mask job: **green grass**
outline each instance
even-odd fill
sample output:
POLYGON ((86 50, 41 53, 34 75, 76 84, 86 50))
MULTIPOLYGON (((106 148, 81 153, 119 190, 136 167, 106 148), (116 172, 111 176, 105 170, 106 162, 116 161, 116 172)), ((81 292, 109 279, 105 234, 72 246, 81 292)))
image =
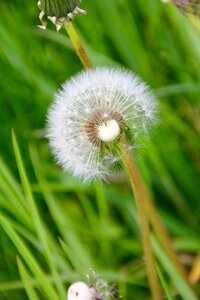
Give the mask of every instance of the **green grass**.
MULTIPOLYGON (((69 283, 79 279, 87 280, 85 275, 92 267, 102 278, 119 285, 123 299, 150 299, 137 220, 137 215, 129 184, 124 176, 116 177, 115 181, 104 185, 98 184, 86 185, 73 178, 70 174, 64 174, 53 160, 44 137, 44 131, 47 108, 60 84, 65 80, 82 69, 81 65, 64 30, 57 34, 50 23, 47 31, 37 30, 39 12, 34 1, 15 0, 1 3, 0 34, 0 72, 1 84, 0 103, 1 107, 0 116, 1 123, 0 150, 0 299, 31 299, 65 300, 69 283)), ((137 1, 127 0, 83 0, 81 7, 88 11, 88 15, 77 18, 74 23, 86 49, 94 65, 123 66, 135 72, 152 87, 160 103, 160 122, 144 149, 138 149, 137 159, 146 182, 154 197, 164 223, 173 237, 174 244, 182 257, 186 257, 189 262, 186 268, 190 270, 192 261, 200 249, 199 223, 200 215, 200 155, 200 102, 199 98, 200 86, 200 35, 187 18, 172 5, 164 5, 158 0, 137 1)), ((191 300, 200 298, 200 285, 196 285, 193 292, 175 269, 158 243, 154 239, 154 250, 158 263, 159 276, 166 299, 180 299, 191 300)))

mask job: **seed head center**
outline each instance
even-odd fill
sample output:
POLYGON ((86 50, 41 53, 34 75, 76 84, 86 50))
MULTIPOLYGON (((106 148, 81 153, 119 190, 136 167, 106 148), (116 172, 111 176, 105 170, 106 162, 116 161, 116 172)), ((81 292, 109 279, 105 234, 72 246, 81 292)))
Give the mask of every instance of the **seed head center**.
POLYGON ((102 145, 102 143, 106 142, 110 142, 116 139, 116 138, 124 127, 124 124, 122 116, 117 112, 115 111, 98 109, 98 110, 93 111, 89 117, 84 127, 84 131, 86 135, 90 142, 91 142, 98 147, 102 145))
POLYGON ((119 126, 117 121, 113 119, 111 120, 109 120, 100 124, 97 129, 97 134, 99 139, 104 142, 110 142, 116 139, 117 137, 120 133, 120 126, 119 126))

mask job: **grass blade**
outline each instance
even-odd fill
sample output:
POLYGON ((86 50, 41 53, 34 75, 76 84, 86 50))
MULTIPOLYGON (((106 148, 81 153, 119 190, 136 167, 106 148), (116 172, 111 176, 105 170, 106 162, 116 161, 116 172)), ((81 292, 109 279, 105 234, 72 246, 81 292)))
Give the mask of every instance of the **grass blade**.
POLYGON ((52 253, 51 252, 51 248, 49 244, 49 240, 47 237, 45 228, 43 224, 39 215, 37 207, 32 193, 30 184, 25 170, 22 158, 18 144, 13 130, 12 133, 12 138, 15 155, 19 172, 24 192, 28 203, 30 208, 30 211, 33 222, 34 225, 42 246, 43 247, 46 260, 52 273, 55 277, 55 283, 60 295, 61 299, 65 300, 66 297, 64 288, 63 288, 62 284, 59 279, 58 273, 56 268, 52 253))
POLYGON ((34 290, 34 289, 30 280, 30 278, 24 266, 19 258, 17 258, 17 261, 18 267, 22 280, 23 283, 27 294, 29 298, 29 300, 39 300, 39 299, 35 291, 34 290))
POLYGON ((0 223, 4 230, 7 234, 19 252, 23 259, 29 267, 31 271, 38 280, 40 284, 40 289, 45 293, 49 300, 60 300, 56 293, 54 289, 48 281, 45 274, 44 273, 36 260, 28 248, 20 237, 14 230, 7 219, 1 213, 0 216, 0 223))
POLYGON ((157 242, 155 238, 152 238, 152 241, 154 252, 160 262, 165 270, 169 275, 173 282, 175 286, 182 298, 182 299, 186 300, 190 299, 191 300, 198 300, 198 298, 188 284, 181 275, 176 269, 173 264, 168 258, 164 251, 162 249, 158 242, 157 242))

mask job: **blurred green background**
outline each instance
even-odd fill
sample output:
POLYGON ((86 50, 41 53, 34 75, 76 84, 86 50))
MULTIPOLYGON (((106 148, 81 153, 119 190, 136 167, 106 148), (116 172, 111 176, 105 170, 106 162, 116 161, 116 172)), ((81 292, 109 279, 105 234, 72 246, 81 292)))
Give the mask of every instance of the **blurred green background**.
MULTIPOLYGON (((46 32, 37 28, 40 23, 38 16, 39 12, 35 1, 16 0, 0 2, 0 117, 1 123, 0 146, 0 275, 0 299, 29 299, 33 300, 42 299, 65 300, 67 287, 74 280, 84 278, 84 274, 92 267, 102 278, 115 283, 119 286, 123 299, 150 299, 143 258, 135 206, 127 178, 122 175, 115 176, 110 184, 101 185, 97 184, 87 185, 81 183, 62 171, 55 163, 48 148, 44 130, 47 109, 61 83, 80 70, 82 66, 74 51, 65 31, 56 32, 53 25, 49 23, 46 32), (20 157, 14 137, 15 155, 13 149, 11 135, 11 127, 15 131, 22 154, 20 157), (26 173, 21 163, 23 157, 26 173)), ((137 159, 147 184, 153 195, 163 220, 173 238, 174 244, 189 272, 195 255, 200 251, 199 221, 200 217, 200 50, 200 35, 185 16, 172 4, 166 5, 157 0, 83 0, 81 7, 89 12, 86 16, 77 17, 74 23, 81 39, 94 65, 124 66, 138 74, 151 86, 160 103, 159 124, 144 149, 138 149, 137 159)), ((170 275, 165 264, 157 253, 158 264, 163 285, 170 294, 174 287, 173 279, 170 275)), ((166 299, 184 299, 181 295, 166 299)), ((175 285, 178 290, 182 288, 180 282, 175 285)), ((200 295, 198 284, 195 292, 200 295)))

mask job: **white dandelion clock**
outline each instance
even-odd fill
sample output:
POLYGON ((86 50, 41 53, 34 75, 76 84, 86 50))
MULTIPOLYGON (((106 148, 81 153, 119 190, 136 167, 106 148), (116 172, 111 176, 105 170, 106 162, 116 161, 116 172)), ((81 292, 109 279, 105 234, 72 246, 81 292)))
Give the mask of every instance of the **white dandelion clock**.
POLYGON ((93 298, 93 292, 92 294, 91 290, 88 285, 84 282, 79 281, 74 283, 69 287, 68 292, 67 299, 70 300, 92 300, 93 298))
POLYGON ((151 124, 154 123, 155 117, 156 102, 148 87, 134 74, 123 69, 112 69, 104 67, 100 67, 95 69, 84 71, 64 83, 61 91, 56 95, 54 103, 51 106, 48 113, 48 135, 50 146, 59 164, 63 167, 65 171, 70 171, 76 176, 81 178, 85 181, 90 181, 96 178, 105 179, 110 173, 118 157, 118 143, 122 134, 126 135, 131 145, 137 145, 140 136, 146 134, 151 124))

